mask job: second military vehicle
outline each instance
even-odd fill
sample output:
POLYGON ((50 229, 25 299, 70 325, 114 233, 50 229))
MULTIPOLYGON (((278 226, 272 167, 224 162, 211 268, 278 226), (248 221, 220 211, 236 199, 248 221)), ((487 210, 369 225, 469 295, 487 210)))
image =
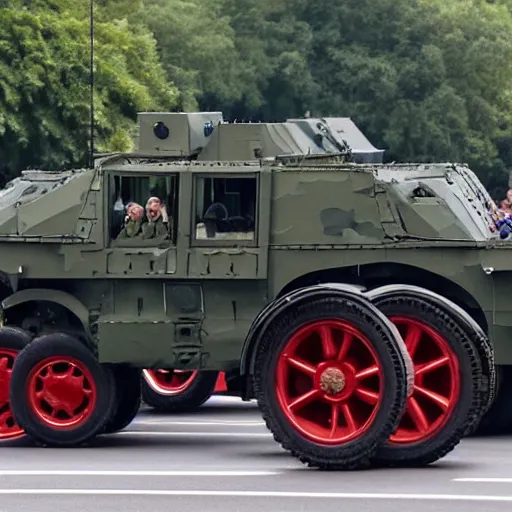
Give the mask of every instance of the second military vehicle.
MULTIPOLYGON (((0 423, 5 438, 25 432, 44 445, 65 446, 88 442, 100 433, 116 432, 131 422, 140 404, 140 369, 225 372, 228 381, 236 381, 242 399, 256 398, 265 421, 277 441, 302 461, 321 468, 355 468, 371 463, 421 465, 436 461, 455 447, 463 435, 474 429, 494 400, 495 364, 508 365, 509 318, 512 312, 505 299, 511 247, 492 230, 491 201, 475 175, 465 166, 448 164, 400 165, 350 162, 355 158, 346 146, 328 154, 303 151, 267 158, 259 140, 240 137, 239 146, 249 148, 260 159, 208 160, 208 139, 220 127, 220 114, 147 115, 137 153, 105 155, 92 169, 57 173, 27 172, 0 193, 0 257, 3 280, 3 326, 0 330, 0 423)), ((330 142, 329 130, 315 140, 317 146, 330 142)))

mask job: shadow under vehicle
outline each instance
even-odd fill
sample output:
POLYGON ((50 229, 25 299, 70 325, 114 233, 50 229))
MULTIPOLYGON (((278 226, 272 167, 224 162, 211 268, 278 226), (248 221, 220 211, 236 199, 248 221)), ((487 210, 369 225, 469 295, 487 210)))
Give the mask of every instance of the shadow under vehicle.
MULTIPOLYGON (((434 462, 453 449, 464 435, 474 430, 495 400, 496 368, 510 365, 509 341, 512 310, 508 305, 510 245, 490 229, 489 196, 469 168, 451 163, 383 165, 377 151, 366 164, 345 143, 330 151, 307 150, 307 145, 277 153, 246 129, 220 123, 221 114, 192 114, 148 114, 142 117, 139 147, 136 153, 103 155, 92 169, 54 173, 27 171, 0 193, 0 258, 3 275, 3 326, 0 332, 0 424, 15 437, 23 430, 41 444, 57 446, 76 445, 129 425, 140 405, 140 369, 224 372, 227 384, 245 400, 256 398, 265 421, 277 441, 301 461, 322 468, 352 469, 372 463, 422 465, 434 462), (166 205, 166 231, 160 238, 120 237, 128 202, 145 205, 149 197, 157 197, 166 205), (227 158, 218 139, 228 125, 232 144, 240 153, 227 158)), ((332 142, 329 128, 314 140, 317 148, 332 142)), ((286 140, 284 130, 270 140, 286 140)), ((308 134, 297 122, 298 134, 308 134)))

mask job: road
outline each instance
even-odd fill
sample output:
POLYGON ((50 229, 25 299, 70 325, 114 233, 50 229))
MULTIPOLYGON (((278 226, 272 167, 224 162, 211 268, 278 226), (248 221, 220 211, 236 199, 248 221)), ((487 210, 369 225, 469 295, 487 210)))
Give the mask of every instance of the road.
POLYGON ((274 441, 263 423, 255 405, 226 397, 214 397, 195 414, 177 415, 157 415, 144 408, 126 431, 97 439, 93 446, 76 449, 50 449, 32 447, 26 440, 13 445, 0 447, 0 512, 53 512, 57 509, 69 512, 209 511, 236 512, 321 512, 354 507, 360 512, 408 510, 413 506, 415 512, 480 512, 509 511, 512 507, 512 438, 484 438, 466 439, 448 456, 434 466, 415 470, 376 470, 352 472, 324 472, 308 469, 285 452, 274 441))

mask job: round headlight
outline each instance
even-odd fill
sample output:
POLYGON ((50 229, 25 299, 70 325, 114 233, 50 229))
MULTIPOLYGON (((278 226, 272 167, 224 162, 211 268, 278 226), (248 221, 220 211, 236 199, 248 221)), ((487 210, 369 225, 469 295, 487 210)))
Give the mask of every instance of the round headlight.
POLYGON ((153 129, 154 133, 156 137, 162 140, 168 138, 169 134, 169 128, 161 121, 154 124, 153 129))

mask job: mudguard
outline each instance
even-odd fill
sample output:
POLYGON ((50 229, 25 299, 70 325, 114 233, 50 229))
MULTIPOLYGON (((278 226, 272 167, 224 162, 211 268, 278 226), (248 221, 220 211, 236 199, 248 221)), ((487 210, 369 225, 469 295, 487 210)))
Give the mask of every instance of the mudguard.
POLYGON ((68 293, 59 290, 49 289, 42 289, 34 288, 19 291, 9 296, 2 301, 0 305, 3 311, 24 303, 32 301, 41 301, 52 302, 60 305, 67 309, 77 317, 81 323, 87 336, 91 337, 89 325, 89 311, 78 299, 68 293))

